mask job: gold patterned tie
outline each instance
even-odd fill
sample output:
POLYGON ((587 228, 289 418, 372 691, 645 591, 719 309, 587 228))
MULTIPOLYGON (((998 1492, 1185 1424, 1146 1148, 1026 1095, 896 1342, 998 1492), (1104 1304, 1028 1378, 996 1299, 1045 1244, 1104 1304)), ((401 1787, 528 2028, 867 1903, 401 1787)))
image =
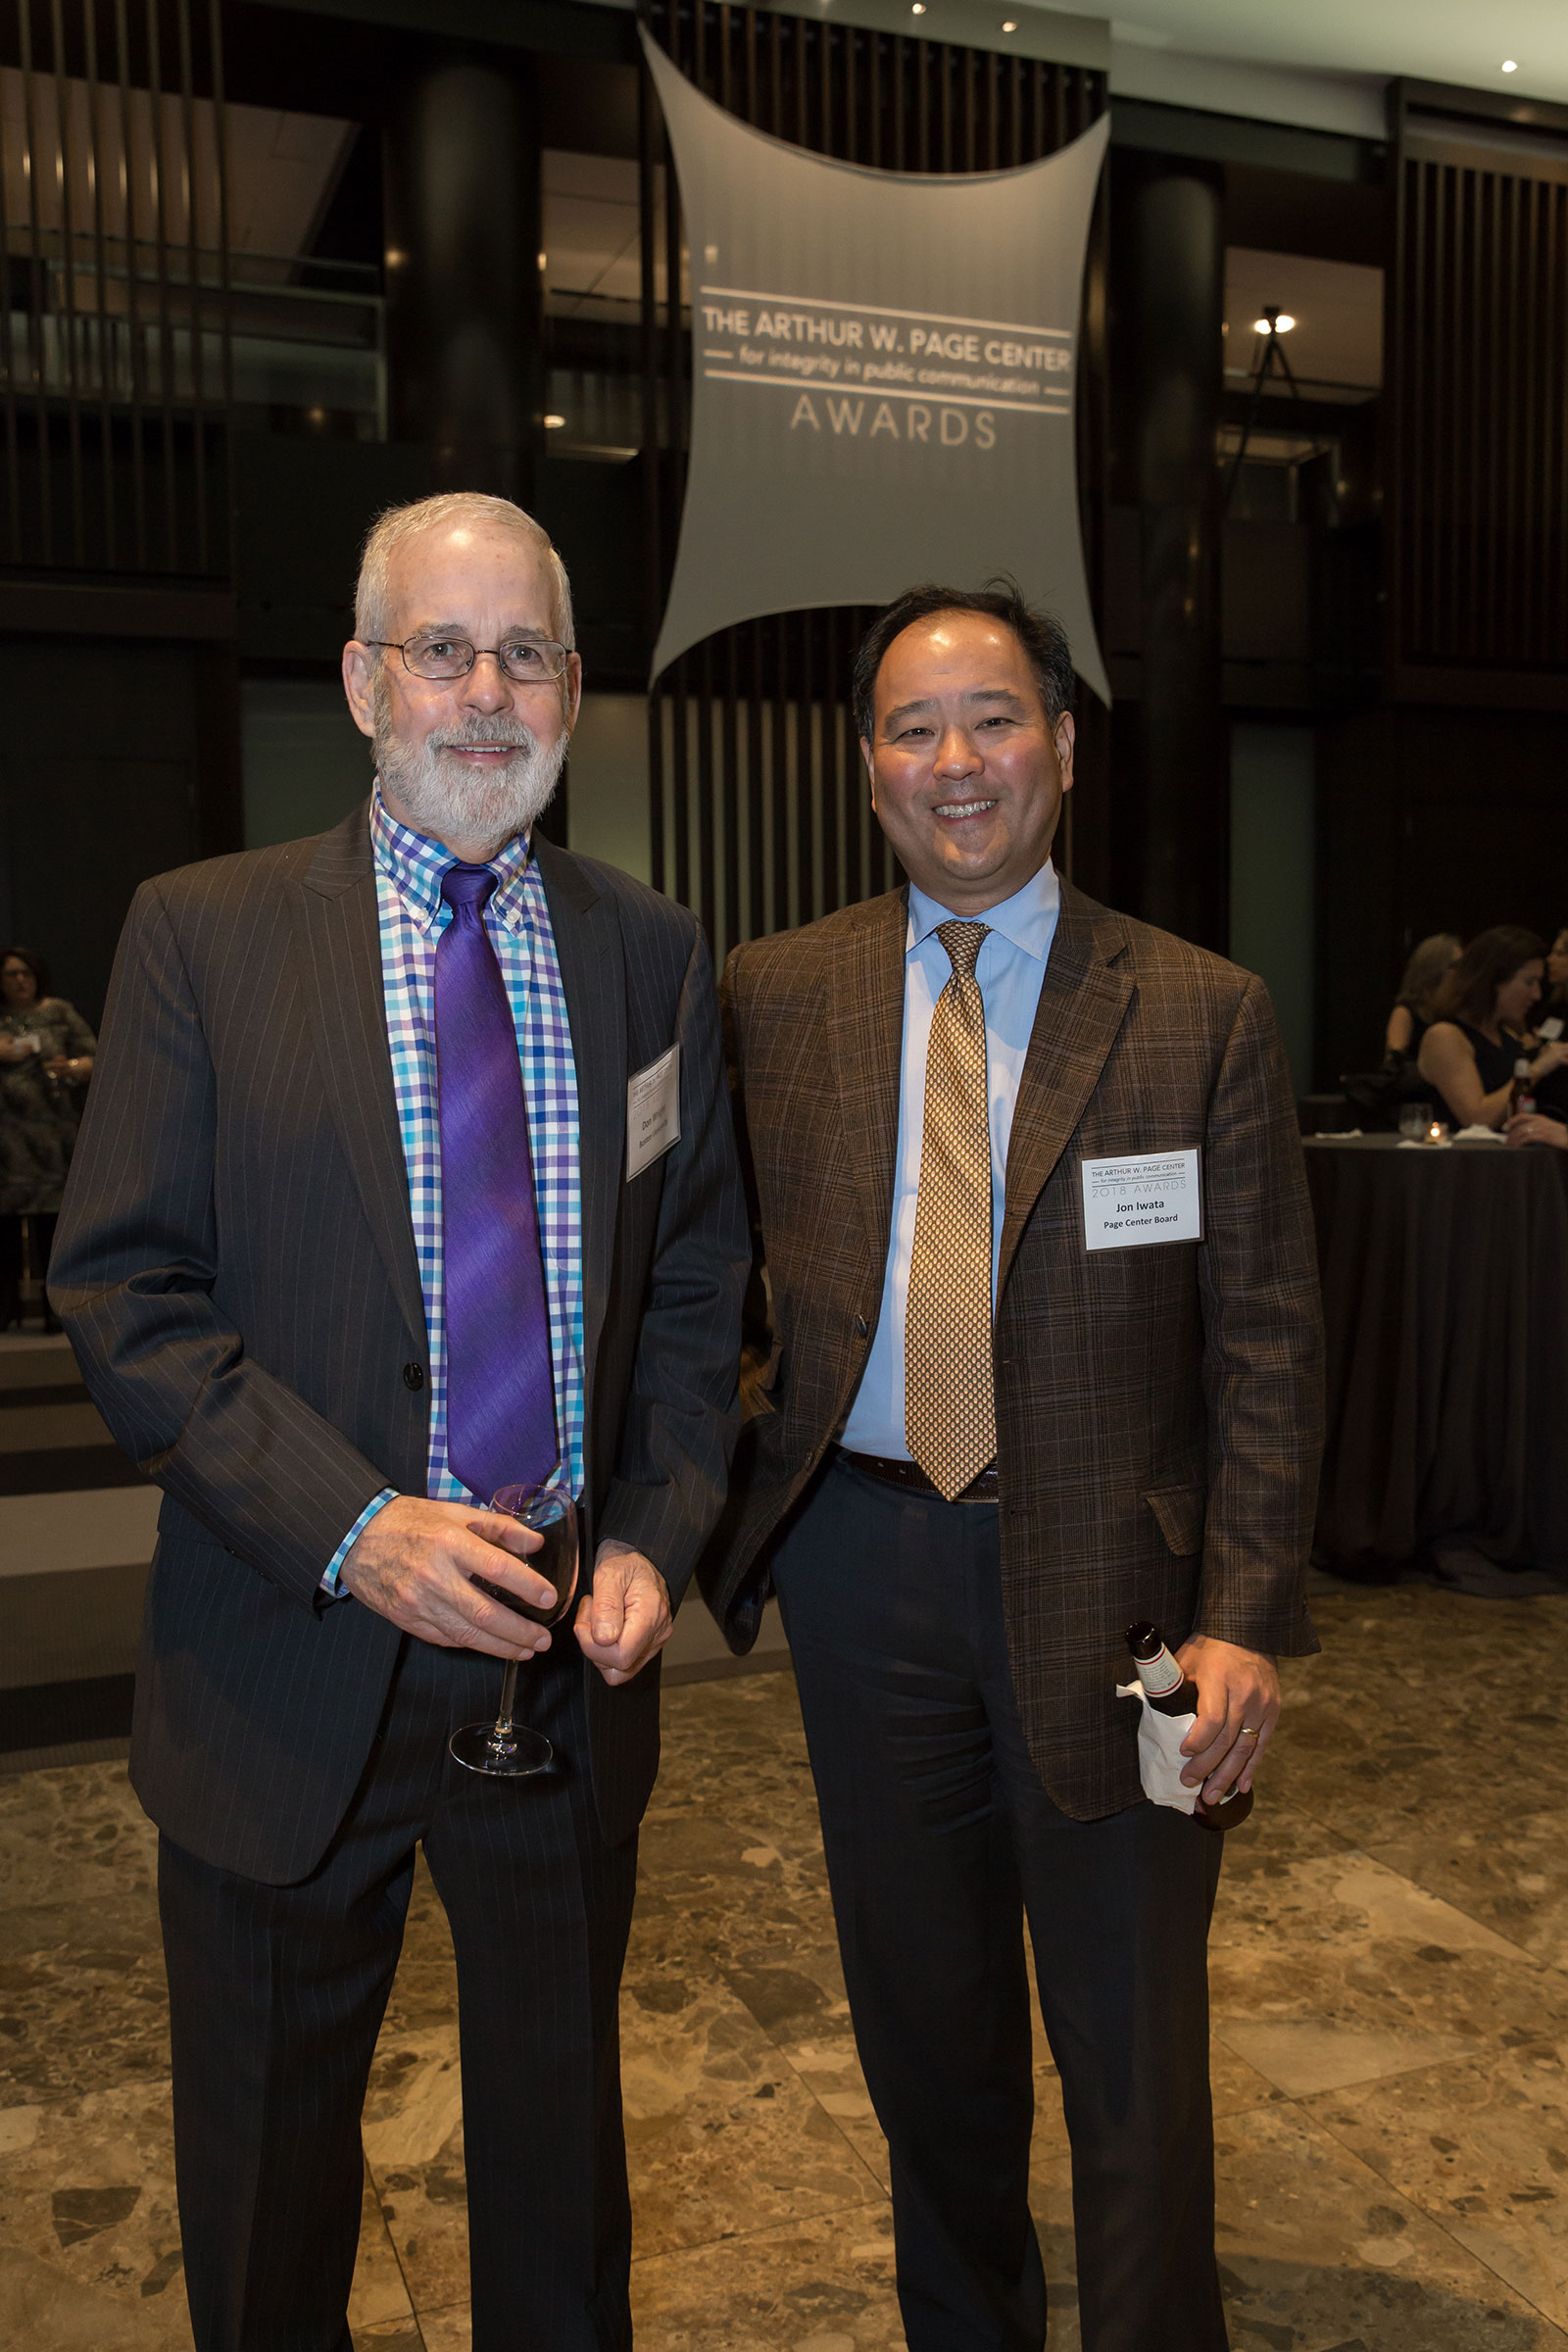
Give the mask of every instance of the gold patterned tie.
POLYGON ((934 1009, 927 1057, 922 1150, 906 1316, 906 1439, 910 1453, 946 1499, 954 1500, 996 1456, 992 1342, 992 1192, 984 1006, 974 965, 988 927, 977 922, 948 921, 937 928, 953 969, 934 1009))

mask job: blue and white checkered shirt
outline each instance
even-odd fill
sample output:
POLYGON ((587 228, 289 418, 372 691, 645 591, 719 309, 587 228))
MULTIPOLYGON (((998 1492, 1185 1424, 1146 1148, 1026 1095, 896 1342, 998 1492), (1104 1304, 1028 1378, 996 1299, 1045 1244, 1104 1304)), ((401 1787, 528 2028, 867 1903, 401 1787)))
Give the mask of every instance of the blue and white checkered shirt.
MULTIPOLYGON (((518 839, 488 862, 499 879, 483 913, 512 1006, 522 1066, 551 1332, 564 1481, 579 1495, 583 1486, 584 1401, 578 1109, 574 1060, 565 1000, 543 883, 526 842, 518 839)), ((433 1004, 436 944, 451 915, 439 886, 453 859, 450 851, 403 825, 387 811, 377 784, 370 810, 388 1036, 427 1327, 430 1402, 429 1498, 462 1502, 479 1501, 452 1476, 446 1453, 447 1389, 440 1158, 433 1004)), ((339 1546, 322 1581, 333 1590, 343 1559, 365 1526, 395 1491, 388 1488, 369 1504, 339 1546)))

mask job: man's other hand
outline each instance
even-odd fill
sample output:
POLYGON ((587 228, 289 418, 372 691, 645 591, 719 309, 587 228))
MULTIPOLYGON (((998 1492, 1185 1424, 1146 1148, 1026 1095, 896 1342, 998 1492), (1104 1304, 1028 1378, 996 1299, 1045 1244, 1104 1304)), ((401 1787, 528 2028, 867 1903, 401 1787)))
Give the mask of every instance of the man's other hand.
POLYGON ((619 1540, 607 1539, 598 1545, 592 1591, 579 1602, 574 1628, 581 1650, 612 1688, 629 1681, 660 1650, 672 1633, 673 1619, 667 1589, 661 1573, 647 1558, 619 1540))
POLYGON ((1219 1802, 1234 1785, 1244 1791, 1250 1789, 1258 1761, 1268 1745, 1282 1706, 1278 1676, 1273 1658, 1206 1636, 1194 1636, 1177 1653, 1178 1662, 1197 1687, 1200 1701, 1196 1722, 1181 1744, 1181 1752, 1190 1758, 1181 1775, 1184 1785, 1200 1788, 1205 1804, 1219 1802))
POLYGON ((542 1544, 542 1537, 513 1518, 474 1507, 398 1495, 376 1512, 348 1553, 340 1572, 340 1584, 359 1600, 416 1638, 438 1646, 473 1649, 507 1660, 524 1660, 550 1646, 550 1633, 478 1591, 469 1580, 477 1573, 534 1607, 553 1606, 554 1589, 521 1561, 542 1544))

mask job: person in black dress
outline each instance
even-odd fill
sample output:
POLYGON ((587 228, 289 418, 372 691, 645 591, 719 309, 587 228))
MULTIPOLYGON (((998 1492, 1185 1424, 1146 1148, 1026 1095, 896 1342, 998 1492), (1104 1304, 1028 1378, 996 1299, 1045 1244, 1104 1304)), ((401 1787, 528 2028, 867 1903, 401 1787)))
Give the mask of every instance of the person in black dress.
POLYGON ((1410 954, 1386 1026, 1385 1062, 1416 1061, 1422 1040, 1435 1015, 1435 999, 1441 984, 1462 953, 1461 942, 1453 933, 1439 933, 1421 940, 1410 954))
POLYGON ((1547 954, 1543 998, 1538 1010, 1538 1024, 1552 1017, 1562 1023, 1564 1031, 1568 1031, 1568 928, 1558 932, 1547 954))
POLYGON ((1421 1076, 1440 1093, 1454 1125, 1504 1129, 1516 1060, 1524 1058, 1537 1093, 1568 1064, 1568 1042, 1540 1043, 1533 1034, 1532 1017, 1541 994, 1546 949, 1539 936, 1518 926, 1495 926, 1473 939, 1441 984, 1434 1008, 1436 1017, 1422 1039, 1418 1060, 1421 1076))

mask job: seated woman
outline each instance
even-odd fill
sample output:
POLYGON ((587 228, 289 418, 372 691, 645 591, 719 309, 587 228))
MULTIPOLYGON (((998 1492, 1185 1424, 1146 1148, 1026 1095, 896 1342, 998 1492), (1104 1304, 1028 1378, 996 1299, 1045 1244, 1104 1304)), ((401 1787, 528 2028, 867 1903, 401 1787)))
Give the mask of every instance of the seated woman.
POLYGON ((1568 928, 1556 935, 1546 956, 1544 996, 1538 1012, 1538 1020, 1554 1017, 1568 1030, 1568 928))
POLYGON ((1424 1035, 1417 1062, 1422 1077, 1441 1094, 1455 1126, 1484 1126, 1501 1130, 1506 1120, 1515 1062, 1524 1057, 1532 1080, 1538 1083, 1568 1063, 1568 1043, 1537 1044, 1530 1029, 1531 1015, 1541 993, 1546 947, 1537 935, 1517 926, 1495 926, 1472 941, 1439 986, 1433 1023, 1424 1035))
POLYGON ((1461 954, 1461 941, 1451 933, 1441 933, 1421 940, 1409 956, 1386 1029, 1386 1060, 1405 1057, 1415 1060, 1421 1042, 1434 1017, 1434 1003, 1438 987, 1461 954))

